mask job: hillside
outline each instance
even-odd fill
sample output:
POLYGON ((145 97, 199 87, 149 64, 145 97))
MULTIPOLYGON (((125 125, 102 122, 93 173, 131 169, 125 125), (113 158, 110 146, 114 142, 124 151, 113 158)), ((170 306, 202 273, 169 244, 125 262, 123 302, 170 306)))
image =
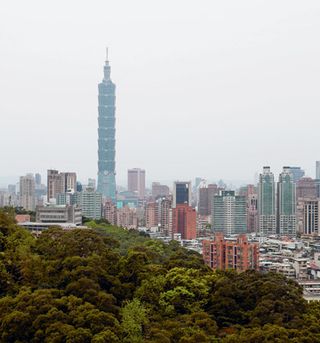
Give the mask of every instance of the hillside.
POLYGON ((232 271, 224 272, 214 272, 204 265, 200 254, 183 249, 174 241, 167 245, 139 233, 105 225, 90 224, 95 228, 84 230, 63 231, 59 229, 50 229, 36 239, 28 232, 19 228, 7 214, 0 211, 0 342, 157 342, 161 343, 178 342, 313 342, 320 341, 320 305, 308 304, 303 300, 301 288, 294 282, 276 274, 262 274, 251 271, 239 274, 232 271))

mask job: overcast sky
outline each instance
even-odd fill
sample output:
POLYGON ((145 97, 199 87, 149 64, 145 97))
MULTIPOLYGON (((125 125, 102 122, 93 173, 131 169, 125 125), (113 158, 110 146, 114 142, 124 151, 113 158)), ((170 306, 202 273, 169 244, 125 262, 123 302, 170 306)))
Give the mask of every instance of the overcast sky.
POLYGON ((105 55, 105 46, 109 46, 113 80, 117 87, 116 111, 117 123, 116 165, 118 182, 125 184, 127 168, 135 167, 146 168, 148 182, 159 180, 189 179, 200 176, 213 180, 223 179, 253 181, 254 174, 269 164, 277 175, 283 165, 298 165, 303 167, 310 176, 314 176, 315 160, 320 159, 320 43, 320 0, 282 0, 176 1, 171 0, 57 1, 0 1, 0 184, 28 172, 41 172, 44 176, 48 167, 66 171, 76 171, 82 181, 97 175, 97 85, 102 80, 105 55))

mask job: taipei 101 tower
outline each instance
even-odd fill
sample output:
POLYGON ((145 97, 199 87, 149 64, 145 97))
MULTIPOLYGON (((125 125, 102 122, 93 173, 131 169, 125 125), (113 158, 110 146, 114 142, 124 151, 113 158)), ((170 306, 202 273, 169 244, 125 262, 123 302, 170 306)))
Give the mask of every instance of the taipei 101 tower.
POLYGON ((105 65, 104 66, 104 77, 102 81, 98 86, 99 93, 98 98, 98 156, 98 184, 97 188, 98 192, 102 194, 103 197, 110 199, 115 203, 116 197, 115 164, 115 85, 110 78, 110 73, 111 69, 109 64, 108 55, 108 49, 107 49, 105 65))

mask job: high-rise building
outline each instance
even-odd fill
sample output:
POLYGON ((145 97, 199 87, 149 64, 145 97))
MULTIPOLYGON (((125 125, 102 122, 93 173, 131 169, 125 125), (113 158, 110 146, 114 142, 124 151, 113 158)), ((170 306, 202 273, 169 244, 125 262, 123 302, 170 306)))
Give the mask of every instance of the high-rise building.
POLYGON ((305 172, 305 171, 300 168, 302 167, 287 167, 290 171, 292 175, 293 181, 295 183, 299 181, 303 176, 304 178, 305 172))
POLYGON ((165 197, 169 196, 169 187, 167 185, 163 185, 158 182, 153 182, 152 185, 152 197, 155 199, 159 197, 165 197))
POLYGON ((128 169, 128 191, 131 192, 135 193, 138 197, 140 199, 144 199, 145 195, 145 170, 138 168, 128 169))
POLYGON ((308 235, 314 235, 318 236, 320 232, 319 231, 319 219, 320 221, 319 214, 319 199, 311 198, 299 198, 297 201, 297 221, 298 231, 303 234, 308 235))
POLYGON ((191 204, 191 190, 192 192, 191 185, 191 181, 184 182, 179 181, 175 181, 173 187, 173 201, 172 206, 173 208, 180 204, 186 204, 190 206, 191 204))
POLYGON ((165 236, 172 236, 172 209, 171 207, 172 203, 171 199, 167 197, 162 197, 164 198, 160 198, 157 200, 158 206, 158 216, 160 227, 161 232, 163 232, 165 236))
POLYGON ((138 218, 137 209, 135 208, 131 208, 127 205, 119 209, 117 209, 117 225, 121 227, 129 228, 133 228, 133 229, 138 227, 138 218))
POLYGON ((278 190, 278 211, 277 209, 278 217, 278 227, 280 235, 296 235, 296 185, 293 178, 290 167, 283 167, 283 172, 279 175, 278 190))
POLYGON ((33 174, 28 174, 25 176, 21 176, 20 179, 20 206, 22 206, 25 210, 30 211, 34 211, 35 209, 35 180, 33 174))
POLYGON ((185 203, 183 204, 177 204, 175 208, 173 208, 172 213, 172 222, 173 234, 180 233, 182 239, 190 240, 196 238, 196 234, 197 218, 196 211, 192 207, 185 203))
POLYGON ((65 173, 61 173, 64 181, 64 186, 65 192, 75 192, 77 187, 77 177, 75 172, 63 172, 65 173))
POLYGON ((198 209, 198 214, 202 216, 211 216, 212 212, 212 206, 214 194, 215 195, 219 194, 219 192, 222 191, 216 184, 211 184, 207 185, 204 183, 200 185, 198 189, 198 205, 197 203, 198 209))
POLYGON ((214 270, 223 270, 234 269, 241 272, 251 269, 255 270, 259 270, 259 247, 257 243, 248 242, 246 235, 239 235, 236 241, 225 240, 223 234, 221 233, 215 235, 214 240, 205 240, 202 242, 203 246, 203 257, 206 264, 214 270))
POLYGON ((38 173, 36 173, 35 176, 35 182, 36 188, 40 187, 41 185, 41 175, 38 173))
POLYGON ((8 186, 8 193, 12 195, 16 195, 16 186, 15 184, 11 184, 9 185, 8 186))
POLYGON ((96 179, 90 178, 88 178, 88 186, 87 184, 88 188, 90 188, 96 190, 96 179))
POLYGON ((155 202, 148 202, 146 205, 145 217, 146 219, 146 227, 149 228, 158 227, 159 221, 159 215, 158 204, 155 202))
POLYGON ((117 209, 115 204, 110 200, 109 200, 105 202, 103 206, 103 216, 109 223, 113 225, 117 225, 117 209))
POLYGON ((313 198, 317 197, 316 186, 316 185, 315 181, 311 178, 307 177, 302 177, 296 184, 296 195, 297 199, 302 198, 313 198))
POLYGON ((99 114, 98 119, 98 183, 97 190, 101 193, 104 198, 111 199, 114 203, 116 199, 115 161, 115 98, 115 84, 111 81, 110 76, 111 69, 109 64, 108 55, 108 49, 104 69, 104 77, 102 81, 98 86, 99 92, 98 100, 99 104, 98 109, 99 114))
POLYGON ((316 161, 316 179, 320 179, 320 161, 316 161))
POLYGON ((65 186, 64 179, 61 173, 60 174, 58 170, 48 170, 47 173, 47 198, 48 202, 52 199, 56 199, 57 195, 61 193, 65 193, 65 186))
POLYGON ((252 232, 257 232, 258 230, 258 195, 255 193, 251 194, 247 194, 247 231, 251 233, 252 232))
POLYGON ((76 173, 72 172, 60 172, 57 170, 48 170, 47 173, 47 198, 48 202, 52 199, 56 199, 58 194, 60 194, 68 192, 75 192, 77 188, 77 178, 76 173))
POLYGON ((102 195, 92 189, 87 189, 81 193, 77 193, 77 202, 78 206, 82 209, 82 215, 85 217, 93 219, 101 219, 102 215, 102 195))
POLYGON ((212 214, 212 225, 214 232, 221 232, 226 235, 246 233, 247 231, 247 208, 246 197, 244 196, 235 195, 235 191, 222 191, 220 195, 214 195, 212 214))
POLYGON ((199 215, 203 216, 207 216, 211 212, 209 208, 209 202, 208 187, 205 185, 198 187, 198 202, 197 207, 199 215))
POLYGON ((260 173, 258 188, 258 230, 261 235, 273 235, 277 233, 276 207, 276 194, 275 187, 274 174, 270 171, 270 167, 264 167, 262 175, 260 173))

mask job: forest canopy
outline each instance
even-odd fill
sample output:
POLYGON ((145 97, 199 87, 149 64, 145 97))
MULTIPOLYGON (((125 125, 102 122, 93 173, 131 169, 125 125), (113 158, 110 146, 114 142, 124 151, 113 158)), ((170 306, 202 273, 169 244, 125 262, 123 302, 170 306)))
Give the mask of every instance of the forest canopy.
POLYGON ((213 271, 204 264, 201 255, 183 248, 175 241, 165 244, 136 231, 113 227, 104 223, 87 222, 92 228, 66 231, 56 228, 45 231, 37 238, 16 225, 12 216, 0 211, 0 342, 9 342, 168 342, 311 342, 320 341, 320 307, 318 303, 307 304, 302 297, 302 290, 297 283, 278 274, 249 271, 242 273, 213 271))

